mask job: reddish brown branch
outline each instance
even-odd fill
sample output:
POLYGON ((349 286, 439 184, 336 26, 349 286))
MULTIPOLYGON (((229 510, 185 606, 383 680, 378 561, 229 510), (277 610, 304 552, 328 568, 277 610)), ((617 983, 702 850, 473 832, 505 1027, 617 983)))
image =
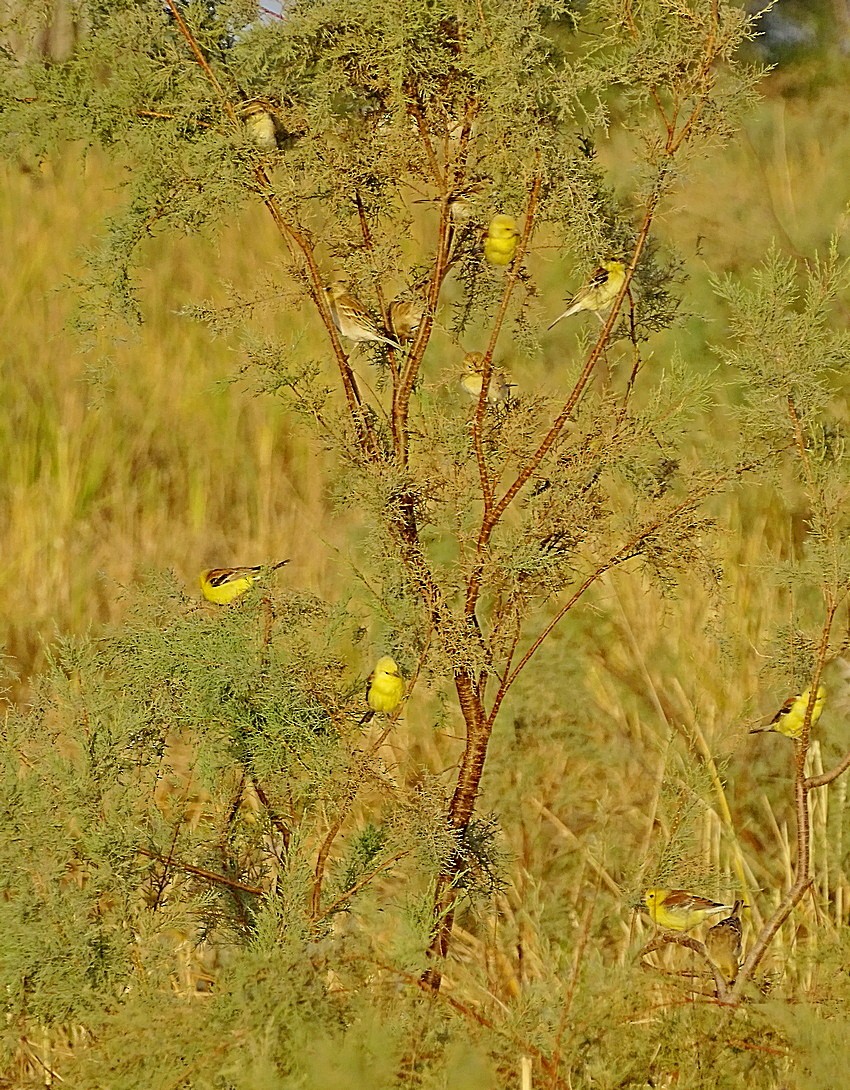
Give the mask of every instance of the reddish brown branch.
MULTIPOLYGON (((501 498, 491 507, 487 516, 483 516, 477 544, 479 554, 485 549, 495 529, 505 512, 523 487, 532 477, 559 437, 564 427, 571 417, 586 387, 595 366, 606 347, 642 252, 647 240, 661 191, 661 178, 648 201, 644 218, 622 286, 613 304, 597 340, 589 355, 584 368, 565 404, 536 450, 526 462, 501 498)), ((480 564, 470 579, 467 591, 466 606, 467 613, 473 612, 481 589, 482 568, 480 564)))
POLYGON ((236 112, 233 106, 210 65, 193 33, 184 19, 180 9, 174 0, 166 0, 166 4, 171 13, 180 32, 197 62, 220 98, 224 109, 234 126, 239 125, 236 112))
POLYGON ((251 886, 247 884, 187 863, 180 862, 171 857, 165 859, 159 854, 140 847, 136 850, 142 855, 162 863, 166 868, 171 867, 178 869, 216 884, 254 895, 262 895, 265 891, 258 887, 251 886))
POLYGON ((382 863, 343 892, 321 911, 320 915, 313 917, 314 921, 318 921, 324 919, 333 913, 342 905, 349 900, 372 881, 376 876, 410 854, 413 849, 406 849, 397 853, 382 863))
POLYGON ((805 780, 805 789, 809 791, 828 785, 850 768, 850 750, 838 764, 828 771, 816 776, 810 777, 805 780))
POLYGON ((553 618, 538 635, 512 671, 506 672, 488 716, 488 722, 492 724, 509 689, 530 660, 553 630, 593 584, 615 565, 624 562, 628 557, 619 558, 615 556, 598 567, 582 584, 553 618))
MULTIPOLYGON (((293 259, 295 255, 293 243, 300 252, 308 273, 312 297, 328 333, 340 373, 344 392, 360 445, 371 458, 378 457, 378 447, 371 421, 363 412, 359 392, 347 357, 343 349, 326 300, 322 278, 316 262, 313 247, 308 235, 287 221, 273 193, 271 182, 265 169, 261 164, 254 164, 253 172, 259 193, 293 259)), ((229 99, 192 31, 174 0, 165 1, 193 56, 219 97, 226 115, 236 129, 240 125, 234 104, 229 99)))
POLYGON ((313 889, 311 895, 311 918, 316 921, 326 914, 322 911, 321 896, 327 862, 333 844, 349 814, 359 788, 359 781, 353 778, 351 786, 345 799, 341 802, 338 817, 331 824, 318 852, 314 873, 313 889))
POLYGON ((642 959, 647 955, 667 945, 679 945, 694 952, 704 960, 714 980, 717 1000, 725 1002, 731 991, 719 969, 712 960, 704 943, 688 935, 663 932, 647 943, 639 952, 637 956, 642 959))
MULTIPOLYGON (((434 993, 439 1001, 445 1003, 465 1018, 507 1039, 521 1052, 535 1057, 553 1081, 549 1085, 567 1087, 566 1083, 557 1074, 557 1069, 551 1058, 531 1041, 517 1036, 499 1025, 475 1008, 466 1005, 452 995, 445 993, 434 993)), ((431 989, 426 981, 402 970, 370 958, 362 960, 398 978, 423 991, 431 993, 431 989)))
POLYGON ((493 483, 489 480, 483 448, 482 430, 493 367, 493 357, 522 264, 534 228, 536 211, 541 185, 541 177, 537 174, 532 182, 525 214, 523 231, 518 242, 516 253, 505 280, 502 296, 484 355, 481 388, 473 419, 472 435, 484 503, 484 522, 489 519, 493 501, 493 483))
POLYGON ((464 180, 472 125, 478 109, 476 101, 469 101, 467 105, 457 153, 451 164, 451 181, 447 173, 441 170, 428 133, 421 107, 416 101, 408 110, 414 117, 430 163, 434 182, 441 194, 437 249, 432 267, 427 296, 426 311, 402 369, 401 381, 393 386, 392 423, 396 455, 401 465, 406 467, 408 458, 407 425, 410 399, 430 337, 443 283, 450 266, 450 241, 453 229, 452 222, 451 202, 464 180))

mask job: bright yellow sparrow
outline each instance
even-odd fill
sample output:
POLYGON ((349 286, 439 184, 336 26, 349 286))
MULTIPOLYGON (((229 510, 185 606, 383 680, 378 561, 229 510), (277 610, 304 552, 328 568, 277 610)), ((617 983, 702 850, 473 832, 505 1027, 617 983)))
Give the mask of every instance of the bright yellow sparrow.
POLYGON ((221 605, 229 604, 251 587, 260 573, 265 570, 274 571, 288 563, 288 559, 271 565, 263 566, 247 566, 206 569, 199 574, 199 583, 204 597, 210 602, 221 605))
POLYGON ((725 918, 710 928, 705 937, 705 945, 712 960, 720 971, 727 986, 731 986, 737 977, 742 947, 742 929, 740 917, 743 901, 739 900, 735 903, 729 916, 725 918))
MULTIPOLYGON (((797 696, 790 696, 778 711, 767 726, 750 730, 751 734, 767 732, 776 732, 795 740, 799 739, 802 733, 806 712, 810 698, 811 690, 810 686, 797 696)), ((824 686, 819 686, 812 708, 810 726, 814 727, 821 715, 827 694, 824 686)))
POLYGON ((551 329, 564 318, 583 311, 588 311, 597 313, 606 309, 612 304, 622 288, 626 275, 626 266, 622 261, 616 260, 603 261, 579 291, 569 301, 565 310, 547 328, 551 329))
POLYGON ((716 902, 680 889, 649 888, 644 894, 643 900, 653 921, 658 925, 669 930, 678 931, 688 931, 721 912, 732 912, 733 906, 716 902))
MULTIPOLYGON (((472 352, 466 354, 463 359, 463 370, 459 382, 461 387, 465 393, 475 400, 480 398, 483 383, 484 357, 482 353, 472 352)), ((509 400, 512 390, 517 384, 510 382, 504 371, 492 369, 487 395, 487 403, 491 405, 503 405, 509 400)))
POLYGON ((337 329, 342 336, 357 343, 368 342, 384 343, 394 348, 401 349, 401 345, 383 333, 359 300, 340 283, 335 283, 325 287, 328 303, 333 321, 337 329))
POLYGON ((502 266, 509 265, 515 255, 519 233, 515 219, 509 215, 498 214, 492 218, 488 227, 484 242, 484 253, 487 260, 493 265, 502 266))
POLYGON ((405 682, 395 661, 389 656, 381 656, 367 680, 366 691, 366 700, 370 710, 360 720, 361 725, 368 723, 376 712, 391 714, 397 710, 403 700, 405 689, 405 682))

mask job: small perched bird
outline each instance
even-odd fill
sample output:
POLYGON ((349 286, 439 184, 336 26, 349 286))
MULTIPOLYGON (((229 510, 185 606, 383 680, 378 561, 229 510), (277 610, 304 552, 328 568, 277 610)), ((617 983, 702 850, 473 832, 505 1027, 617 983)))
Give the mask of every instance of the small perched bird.
POLYGON ((396 711, 403 699, 405 690, 405 682, 395 661, 389 656, 381 656, 367 680, 366 691, 366 700, 370 710, 360 720, 361 725, 368 723, 377 711, 390 714, 396 711))
POLYGON ((239 114, 244 124, 248 138, 257 148, 267 151, 278 150, 277 124, 270 103, 263 99, 252 99, 241 104, 239 108, 239 114))
POLYGON ((395 300, 389 304, 388 312, 390 329, 399 342, 405 342, 413 339, 422 321, 425 311, 424 303, 420 300, 395 300))
POLYGON ((669 930, 678 931, 687 931, 697 926, 712 916, 724 912, 732 912, 733 906, 719 903, 681 889, 672 890, 659 888, 650 888, 644 893, 643 900, 653 921, 658 925, 669 930))
POLYGON ((604 310, 612 304, 620 291, 625 280, 626 266, 622 261, 616 260, 603 261, 579 291, 568 302, 567 309, 550 324, 548 329, 552 329, 562 319, 582 311, 599 312, 604 310))
POLYGON ((449 199, 448 206, 451 221, 456 224, 468 222, 475 215, 475 206, 484 188, 483 182, 474 182, 453 192, 449 199))
POLYGON ((383 333, 357 298, 338 282, 325 287, 329 307, 334 324, 342 336, 357 343, 368 342, 380 342, 400 350, 403 346, 383 333))
MULTIPOLYGON (((461 387, 473 400, 479 400, 483 383, 484 357, 482 353, 472 352, 466 354, 463 359, 463 372, 459 381, 461 387)), ((492 369, 487 395, 487 403, 491 405, 506 405, 516 384, 511 382, 503 371, 492 369)))
POLYGON ((488 227, 484 242, 484 253, 487 260, 493 265, 502 266, 509 265, 515 256, 519 234, 515 219, 509 215, 497 214, 492 218, 488 227))
MULTIPOLYGON (((477 181, 458 187, 449 194, 447 203, 451 222, 455 224, 461 224, 469 221, 474 217, 476 204, 485 187, 483 181, 477 181)), ((437 197, 433 198, 425 198, 415 201, 416 204, 439 204, 443 198, 437 197)))
MULTIPOLYGON (((809 703, 811 691, 810 686, 797 696, 790 696, 776 713, 767 726, 750 730, 751 734, 767 732, 776 732, 795 740, 799 739, 802 733, 807 708, 809 703)), ((824 686, 819 686, 816 694, 811 713, 810 726, 814 727, 821 715, 827 694, 824 686)))
POLYGON ((742 947, 742 930, 740 918, 740 912, 743 906, 743 901, 737 899, 729 916, 710 928, 705 937, 705 945, 712 960, 720 971, 727 986, 731 986, 737 977, 742 947))
POLYGON ((261 566, 247 566, 206 569, 199 574, 199 584, 204 597, 210 602, 221 605, 229 604, 252 586, 259 574, 265 570, 274 571, 288 563, 287 559, 273 565, 261 566))

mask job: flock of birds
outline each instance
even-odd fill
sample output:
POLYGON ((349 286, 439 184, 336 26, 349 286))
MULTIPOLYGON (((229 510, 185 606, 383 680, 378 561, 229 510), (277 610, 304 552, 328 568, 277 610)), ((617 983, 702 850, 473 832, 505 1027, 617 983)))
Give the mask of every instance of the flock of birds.
MULTIPOLYGON (((689 932, 725 912, 726 916, 710 928, 705 937, 705 949, 729 987, 734 983, 739 969, 742 946, 741 911, 748 906, 738 899, 732 905, 714 901, 686 890, 651 887, 644 892, 642 902, 653 922, 662 929, 675 932, 689 932)), ((406 696, 406 682, 396 662, 389 656, 381 656, 367 680, 365 697, 368 709, 360 720, 360 725, 365 725, 378 713, 393 715, 399 711, 406 696)), ((260 578, 284 566, 289 561, 285 560, 272 565, 206 569, 200 573, 199 582, 204 598, 217 605, 228 605, 240 597, 260 578)), ((750 730, 751 734, 773 732, 781 734, 797 742, 802 736, 808 714, 810 728, 815 726, 821 715, 827 695, 825 687, 820 685, 812 698, 811 688, 788 698, 766 725, 750 730)), ((480 358, 470 361, 470 378, 474 377, 480 358)))
MULTIPOLYGON (((342 337, 356 344, 369 343, 383 344, 400 351, 413 339, 425 315, 425 304, 422 300, 396 299, 388 307, 388 329, 383 328, 342 281, 334 281, 324 287, 332 321, 342 337)), ((594 313, 601 318, 619 295, 626 277, 626 266, 621 260, 604 260, 574 296, 569 299, 563 312, 548 326, 550 330, 563 319, 584 311, 594 313)), ((496 215, 492 220, 484 241, 484 254, 493 265, 505 264, 512 260, 517 247, 518 233, 515 220, 510 216, 496 215)), ((482 382, 475 378, 483 373, 483 354, 470 352, 464 356, 460 387, 470 396, 476 399, 480 397, 482 382)), ((504 404, 515 386, 504 372, 496 370, 492 375, 486 401, 491 404, 504 404)))
MULTIPOLYGON (((706 951, 730 987, 738 975, 742 946, 741 911, 748 906, 740 899, 729 905, 684 890, 654 887, 646 890, 641 901, 655 925, 672 932, 689 932, 725 912, 727 916, 711 926, 705 937, 706 951)), ((424 301, 397 298, 388 307, 389 330, 382 327, 343 282, 336 281, 324 287, 332 319, 341 336, 355 343, 382 343, 401 352, 414 337, 425 315, 424 301)), ((552 329, 560 320, 584 311, 602 316, 618 297, 626 277, 626 263, 613 258, 602 262, 547 329, 552 329)), ((202 594, 207 601, 223 607, 237 600, 260 578, 289 563, 286 559, 272 565, 217 568, 201 571, 199 578, 202 594)), ((393 715, 399 711, 406 694, 406 682, 392 656, 380 656, 366 682, 366 711, 359 724, 367 724, 376 713, 393 715)), ((799 742, 807 719, 811 728, 819 721, 826 697, 825 686, 819 686, 812 700, 811 688, 788 698, 766 726, 753 729, 750 733, 775 732, 799 742)), ((483 241, 484 257, 494 266, 508 266, 515 256, 519 234, 514 218, 500 213, 492 218, 483 241)), ((271 150, 279 145, 274 121, 265 107, 248 102, 243 110, 243 119, 255 145, 271 150)), ((469 352, 464 355, 460 385, 464 393, 477 400, 481 396, 485 359, 482 353, 469 352)), ((486 397, 490 405, 507 403, 515 386, 502 370, 493 369, 486 397)))
MULTIPOLYGON (((341 336, 357 344, 368 343, 383 344, 400 351, 413 339, 424 317, 425 305, 423 299, 397 299, 388 306, 388 329, 379 323, 344 282, 334 281, 325 286, 326 298, 334 324, 341 336)), ((621 291, 626 278, 626 264, 613 258, 602 262, 573 297, 568 300, 565 310, 547 327, 551 329, 564 318, 585 311, 601 315, 609 309, 621 291)), ((284 136, 272 101, 261 97, 243 100, 238 109, 248 140, 261 151, 270 153, 280 150, 284 136)), ((483 235, 483 254, 488 263, 497 267, 510 265, 516 255, 520 234, 516 220, 511 215, 499 213, 492 216, 483 235)), ((480 184, 473 183, 453 194, 449 202, 452 237, 456 241, 455 230, 472 221, 480 184)), ((463 390, 476 399, 480 396, 482 383, 476 379, 483 367, 476 368, 476 361, 482 359, 479 353, 467 353, 460 381, 463 390)), ((496 392, 487 394, 488 404, 500 404, 507 400, 515 385, 499 372, 492 377, 496 392)))
MULTIPOLYGON (((399 299, 390 303, 388 310, 390 330, 382 330, 359 301, 342 282, 336 281, 324 287, 333 323, 341 335, 355 343, 382 343, 399 350, 414 337, 424 316, 424 306, 421 302, 399 299)), ((625 279, 626 269, 623 261, 604 261, 578 293, 569 300, 567 307, 550 325, 550 329, 563 318, 584 311, 598 313, 607 309, 619 293, 625 279)), ((207 569, 200 574, 201 591, 207 600, 219 605, 227 605, 244 593, 263 570, 262 566, 207 569)), ((376 712, 394 713, 400 705, 404 694, 404 682, 394 661, 388 656, 380 659, 367 683, 367 700, 370 710, 364 721, 376 712)), ((509 264, 515 253, 519 234, 515 220, 511 216, 497 215, 492 220, 484 243, 485 255, 490 262, 497 265, 509 264)), ((481 394, 485 364, 484 354, 469 351, 464 357, 460 385, 465 393, 477 400, 481 394)), ((491 378, 486 397, 489 405, 506 404, 515 385, 502 370, 491 371, 491 378)), ((268 570, 275 570, 289 561, 280 561, 268 570)))

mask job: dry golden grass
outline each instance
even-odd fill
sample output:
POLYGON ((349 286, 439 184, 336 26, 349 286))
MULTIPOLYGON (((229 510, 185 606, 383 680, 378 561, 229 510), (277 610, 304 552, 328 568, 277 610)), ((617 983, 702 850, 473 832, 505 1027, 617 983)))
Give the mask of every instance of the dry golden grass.
POLYGON ((67 328, 78 298, 68 280, 85 274, 80 251, 99 235, 115 181, 94 155, 85 167, 72 153, 40 174, 3 170, 0 215, 7 259, 0 272, 6 349, 0 398, 6 408, 0 440, 2 511, 0 538, 5 588, 0 609, 0 629, 12 669, 27 675, 39 666, 43 639, 121 618, 124 588, 146 570, 171 571, 195 596, 197 571, 206 566, 292 558, 291 572, 308 590, 327 584, 342 537, 336 524, 327 521, 320 451, 311 446, 271 397, 247 397, 248 382, 229 384, 242 366, 235 339, 213 339, 207 330, 178 312, 184 305, 220 295, 224 279, 250 292, 256 271, 276 262, 275 237, 266 231, 243 224, 229 232, 217 248, 198 239, 150 246, 143 286, 144 325, 116 345, 104 339, 85 355, 79 338, 67 328))

